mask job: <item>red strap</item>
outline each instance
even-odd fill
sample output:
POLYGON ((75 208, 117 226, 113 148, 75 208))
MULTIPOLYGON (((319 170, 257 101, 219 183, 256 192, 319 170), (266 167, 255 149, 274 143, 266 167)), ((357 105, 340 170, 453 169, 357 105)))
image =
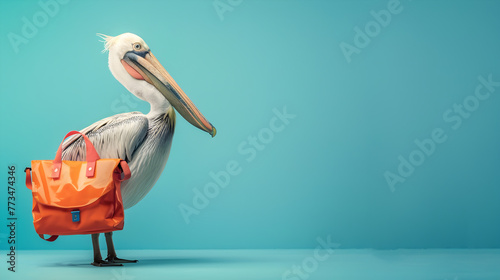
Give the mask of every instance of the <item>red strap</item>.
POLYGON ((87 163, 86 176, 89 177, 93 177, 95 173, 95 169, 96 161, 100 158, 98 154, 93 145, 87 136, 77 131, 71 131, 64 137, 57 151, 56 156, 53 162, 52 174, 50 177, 55 179, 59 178, 62 164, 62 146, 66 138, 73 135, 78 134, 82 135, 85 141, 86 149, 86 159, 87 163))
POLYGON ((125 160, 121 160, 120 162, 120 166, 123 172, 124 176, 124 178, 122 179, 120 179, 120 181, 124 181, 130 179, 131 175, 131 172, 127 163, 125 160))
MULTIPOLYGON (((24 170, 26 174, 26 185, 31 191, 32 187, 31 172, 31 168, 28 167, 24 170)), ((40 237, 45 240, 51 242, 55 241, 58 237, 58 235, 53 235, 51 236, 47 239, 45 239, 43 234, 39 234, 40 237)))
POLYGON ((27 188, 31 190, 32 188, 31 172, 31 168, 28 167, 24 170, 26 174, 26 184, 27 188))
POLYGON ((60 235, 51 235, 49 238, 45 239, 43 234, 39 234, 40 238, 41 238, 47 241, 52 242, 56 240, 59 236, 60 235))

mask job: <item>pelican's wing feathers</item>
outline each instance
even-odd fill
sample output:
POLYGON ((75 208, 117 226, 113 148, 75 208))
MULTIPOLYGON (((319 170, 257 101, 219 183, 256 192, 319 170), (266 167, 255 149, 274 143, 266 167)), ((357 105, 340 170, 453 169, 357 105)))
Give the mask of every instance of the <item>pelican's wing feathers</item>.
MULTIPOLYGON (((118 114, 101 120, 87 127, 80 131, 90 139, 101 158, 120 158, 129 162, 133 156, 135 151, 142 143, 148 132, 148 120, 146 116, 139 112, 118 114)), ((81 135, 75 135, 67 140, 63 145, 63 152, 62 157, 64 160, 85 161, 85 144, 81 135)))

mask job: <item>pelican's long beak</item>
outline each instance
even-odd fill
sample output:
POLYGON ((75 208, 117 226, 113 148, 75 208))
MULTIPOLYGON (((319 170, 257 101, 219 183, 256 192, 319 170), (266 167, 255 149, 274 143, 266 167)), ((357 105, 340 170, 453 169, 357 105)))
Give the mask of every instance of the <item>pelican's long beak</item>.
POLYGON ((214 137, 216 134, 216 128, 209 122, 205 118, 188 97, 150 51, 136 52, 138 51, 131 51, 126 53, 122 60, 122 64, 130 75, 137 79, 143 79, 157 88, 174 108, 190 123, 198 128, 207 132, 214 137))

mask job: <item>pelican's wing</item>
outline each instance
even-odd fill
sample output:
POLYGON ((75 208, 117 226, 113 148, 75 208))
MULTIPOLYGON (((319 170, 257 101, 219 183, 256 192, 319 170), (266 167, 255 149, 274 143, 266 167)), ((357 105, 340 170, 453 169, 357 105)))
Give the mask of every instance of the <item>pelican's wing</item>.
MULTIPOLYGON (((138 146, 142 143, 148 131, 148 120, 146 116, 139 112, 132 112, 130 113, 125 113, 112 116, 99 121, 80 131, 90 139, 101 158, 120 158, 129 162, 138 146)), ((63 150, 62 157, 64 160, 85 161, 85 143, 80 135, 76 135, 66 141, 63 145, 63 150)))

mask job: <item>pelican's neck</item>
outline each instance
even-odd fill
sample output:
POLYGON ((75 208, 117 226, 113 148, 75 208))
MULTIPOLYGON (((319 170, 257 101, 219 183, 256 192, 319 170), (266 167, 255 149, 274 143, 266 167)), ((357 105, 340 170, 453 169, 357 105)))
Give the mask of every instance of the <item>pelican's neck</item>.
POLYGON ((165 106, 160 106, 154 105, 150 103, 150 106, 151 108, 147 116, 152 118, 157 117, 157 116, 166 114, 171 107, 171 106, 167 101, 165 106))
POLYGON ((171 105, 163 95, 158 89, 144 80, 137 80, 127 73, 121 62, 120 58, 118 56, 114 56, 110 54, 108 61, 109 67, 114 77, 130 92, 140 99, 145 101, 150 104, 150 112, 148 113, 148 117, 154 117, 166 113, 171 105))
POLYGON ((133 83, 127 84, 123 83, 126 88, 133 94, 140 99, 148 102, 150 106, 150 110, 147 116, 153 118, 166 113, 171 106, 170 104, 160 91, 157 90, 154 86, 150 84, 145 81, 133 81, 133 83))
POLYGON ((156 116, 165 114, 171 106, 170 104, 164 96, 155 88, 153 88, 151 94, 143 94, 143 96, 144 100, 150 104, 150 110, 148 114, 146 115, 149 117, 156 117, 156 116))

